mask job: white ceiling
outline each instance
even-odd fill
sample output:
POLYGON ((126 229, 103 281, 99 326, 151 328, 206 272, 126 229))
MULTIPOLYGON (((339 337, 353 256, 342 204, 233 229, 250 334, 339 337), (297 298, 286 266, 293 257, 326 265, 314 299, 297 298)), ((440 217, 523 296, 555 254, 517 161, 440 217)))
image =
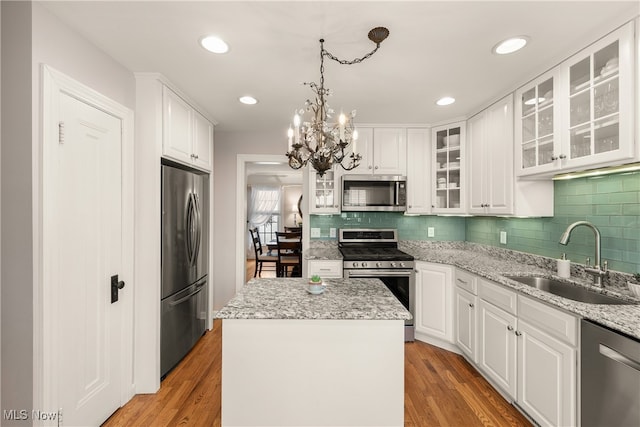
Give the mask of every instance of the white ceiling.
POLYGON ((298 1, 293 2, 147 1, 138 2, 120 1, 45 1, 44 6, 131 71, 162 73, 219 122, 218 131, 281 129, 284 136, 294 110, 313 94, 302 82, 319 81, 319 39, 324 36, 326 49, 343 60, 361 57, 376 46, 366 38, 368 31, 375 26, 386 26, 391 34, 375 55, 364 63, 348 66, 325 60, 325 84, 336 94, 328 100, 334 109, 358 110, 357 123, 431 124, 469 115, 549 68, 587 44, 640 13, 639 1, 489 1, 342 2, 298 1), (498 56, 491 53, 491 48, 499 41, 513 35, 527 35, 532 39, 526 48, 512 55, 498 56), (231 51, 222 55, 211 54, 198 46, 199 37, 214 33, 228 42, 231 51), (443 95, 454 96, 458 102, 448 107, 437 107, 434 102, 443 95), (259 99, 258 105, 248 106, 238 103, 238 97, 249 93, 259 99))

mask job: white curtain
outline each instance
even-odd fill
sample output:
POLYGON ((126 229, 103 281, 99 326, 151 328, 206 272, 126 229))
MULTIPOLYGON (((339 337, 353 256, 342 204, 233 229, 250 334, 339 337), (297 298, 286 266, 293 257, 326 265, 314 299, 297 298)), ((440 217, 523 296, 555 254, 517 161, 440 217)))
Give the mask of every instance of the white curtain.
POLYGON ((279 210, 281 190, 280 187, 274 186, 251 186, 251 191, 249 203, 248 216, 249 227, 253 228, 261 226, 269 220, 273 214, 279 210))

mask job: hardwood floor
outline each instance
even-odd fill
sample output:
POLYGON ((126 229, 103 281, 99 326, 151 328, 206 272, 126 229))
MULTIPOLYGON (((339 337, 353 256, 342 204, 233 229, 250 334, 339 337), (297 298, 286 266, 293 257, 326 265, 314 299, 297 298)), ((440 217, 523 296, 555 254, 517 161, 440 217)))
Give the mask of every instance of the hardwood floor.
MULTIPOLYGON (((405 427, 454 426, 528 426, 532 425, 516 409, 505 401, 461 356, 421 342, 405 343, 405 427)), ((188 355, 163 381, 159 392, 154 395, 138 395, 112 415, 103 425, 108 427, 119 426, 221 426, 221 320, 216 320, 212 331, 207 332, 188 355)))

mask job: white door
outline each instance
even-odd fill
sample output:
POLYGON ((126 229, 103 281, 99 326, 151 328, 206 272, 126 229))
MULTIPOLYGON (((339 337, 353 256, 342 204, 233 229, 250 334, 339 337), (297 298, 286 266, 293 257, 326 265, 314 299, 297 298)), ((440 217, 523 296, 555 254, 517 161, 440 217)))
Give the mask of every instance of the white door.
MULTIPOLYGON (((61 92, 60 97, 60 115, 64 130, 63 140, 52 151, 52 160, 55 164, 55 194, 50 195, 54 200, 52 226, 57 227, 57 263, 53 267, 58 276, 56 298, 58 303, 56 357, 58 381, 57 398, 63 413, 65 425, 99 425, 121 405, 121 360, 123 349, 121 343, 121 330, 123 319, 122 302, 111 303, 111 277, 122 273, 122 143, 121 120, 61 92)), ((120 298, 131 289, 125 288, 119 292, 120 298)))

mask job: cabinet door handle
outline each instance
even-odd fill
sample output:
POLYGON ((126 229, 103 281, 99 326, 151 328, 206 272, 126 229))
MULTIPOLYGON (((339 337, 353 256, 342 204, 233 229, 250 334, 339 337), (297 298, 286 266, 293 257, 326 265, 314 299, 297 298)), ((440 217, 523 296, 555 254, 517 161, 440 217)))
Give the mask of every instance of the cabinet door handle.
POLYGON ((370 165, 368 165, 368 169, 372 169, 372 166, 370 165))
POLYGON ((560 154, 559 157, 559 159, 565 159, 568 157, 564 154, 560 154))
POLYGON ((510 325, 508 325, 507 328, 508 331, 512 331, 515 329, 510 325))
POLYGON ((472 303, 470 303, 468 304, 470 308, 474 308, 474 304, 472 303))
POLYGON ((376 166, 373 168, 377 170, 377 169, 380 167, 376 166))
POLYGON ((516 330, 515 333, 516 336, 521 336, 522 334, 521 332, 516 330))
POLYGON ((552 161, 558 160, 559 157, 554 155, 552 155, 551 158, 552 161))

